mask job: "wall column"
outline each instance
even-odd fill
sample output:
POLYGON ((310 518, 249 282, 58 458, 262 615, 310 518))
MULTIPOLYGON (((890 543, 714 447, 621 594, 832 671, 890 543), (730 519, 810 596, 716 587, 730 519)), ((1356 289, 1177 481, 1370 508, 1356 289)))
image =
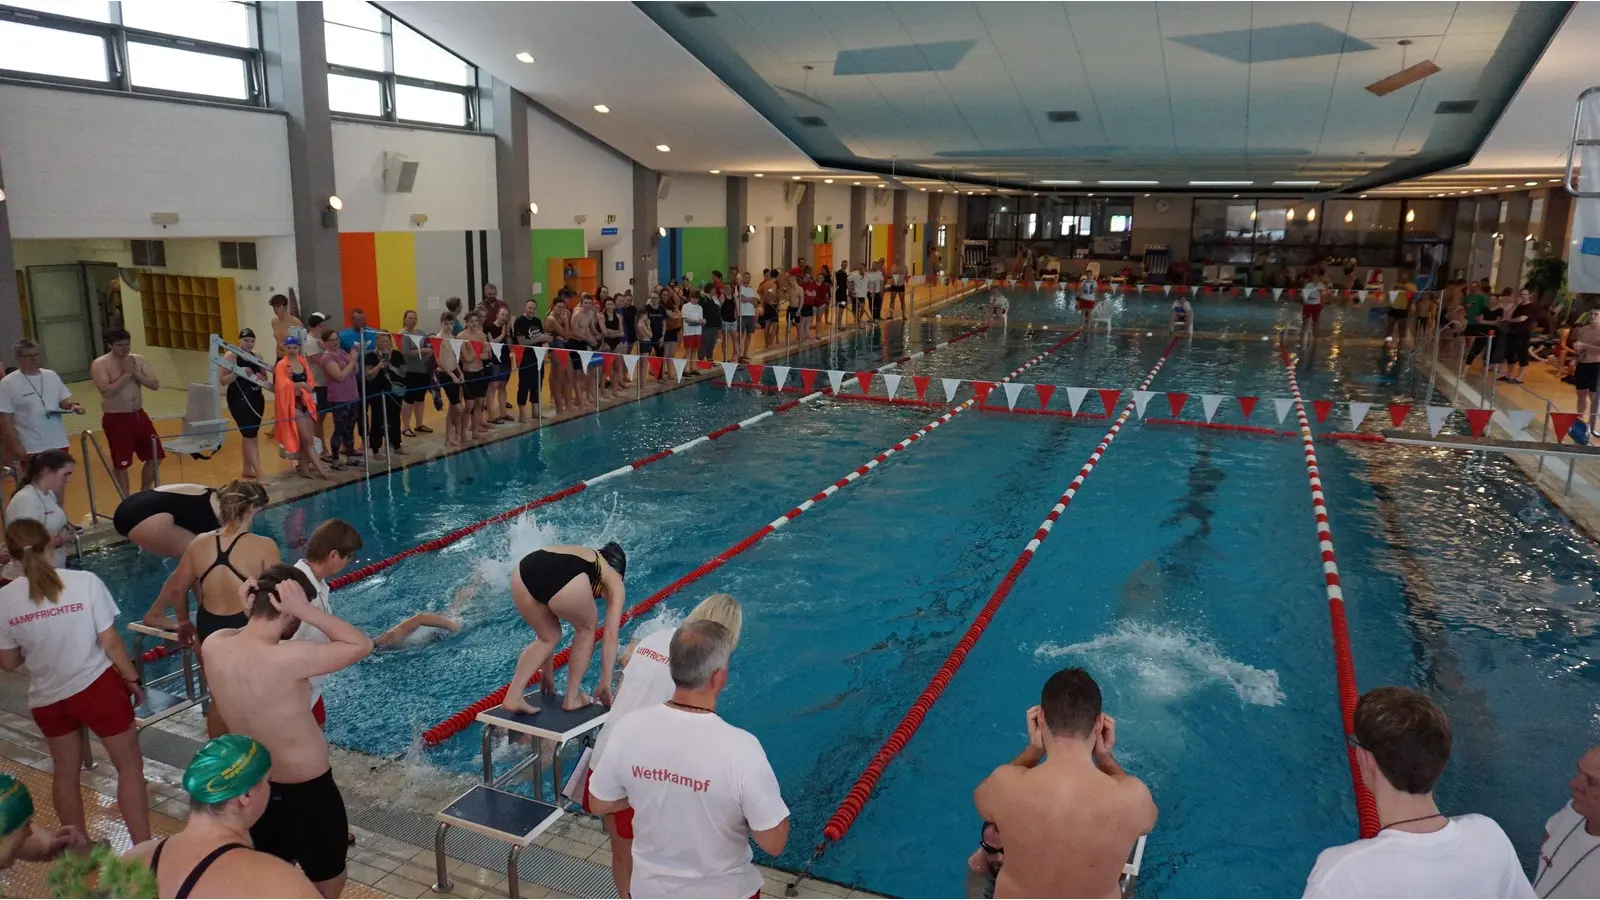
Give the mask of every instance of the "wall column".
POLYGON ((898 265, 904 266, 908 257, 906 245, 910 237, 907 231, 907 193, 901 189, 895 189, 892 201, 892 216, 893 238, 890 242, 891 250, 887 265, 891 267, 898 265))
MULTIPOLYGON (((0 333, 9 336, 0 342, 0 361, 6 366, 16 365, 12 345, 25 334, 18 284, 14 276, 16 268, 8 216, 8 203, 0 199, 0 333)), ((4 188, 3 172, 0 172, 0 191, 4 188)), ((100 342, 96 340, 94 345, 98 348, 100 342)), ((44 364, 50 364, 47 357, 44 364)))
POLYGON ((802 187, 804 192, 796 210, 793 256, 797 266, 802 258, 815 271, 816 260, 815 245, 815 201, 816 185, 812 183, 796 182, 802 187))
POLYGON ((736 176, 728 176, 726 180, 725 197, 725 218, 727 238, 726 256, 730 266, 736 266, 742 271, 749 271, 746 257, 749 236, 746 232, 747 220, 747 200, 748 186, 745 178, 736 176))
POLYGON ((635 162, 633 166, 633 245, 634 289, 636 297, 642 297, 658 281, 657 249, 659 240, 658 203, 659 173, 635 162))
MULTIPOLYGON (((532 286, 535 277, 532 271, 530 157, 527 98, 498 78, 489 83, 489 105, 494 136, 497 192, 497 224, 500 248, 500 296, 516 316, 521 314, 525 303, 533 297, 532 286)), ((484 281, 489 281, 489 273, 484 273, 484 281)))
POLYGON ((1497 288, 1511 287, 1515 290, 1522 287, 1521 274, 1527 245, 1525 239, 1527 234, 1531 207, 1531 194, 1526 191, 1503 196, 1508 208, 1506 220, 1500 227, 1501 255, 1497 273, 1497 288))
POLYGON ((852 185, 850 189, 850 201, 848 223, 850 229, 848 259, 855 264, 860 264, 868 260, 870 249, 866 235, 866 230, 868 223, 866 209, 867 188, 859 185, 852 185))
POLYGON ((927 196, 927 211, 922 244, 918 252, 923 253, 923 271, 925 276, 932 275, 936 277, 941 264, 937 244, 941 195, 930 192, 927 196))
POLYGON ((269 95, 274 107, 286 113, 299 298, 301 317, 320 310, 338 321, 344 322, 337 214, 327 212, 328 200, 336 192, 328 95, 327 66, 322 3, 261 2, 263 47, 269 95))

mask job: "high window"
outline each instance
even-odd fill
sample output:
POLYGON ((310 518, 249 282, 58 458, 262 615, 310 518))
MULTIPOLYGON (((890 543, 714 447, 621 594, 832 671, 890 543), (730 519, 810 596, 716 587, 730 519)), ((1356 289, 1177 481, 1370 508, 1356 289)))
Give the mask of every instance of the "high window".
POLYGON ((324 10, 330 110, 337 114, 471 129, 477 126, 477 69, 375 5, 359 0, 324 0, 324 10))
POLYGON ((0 7, 0 74, 61 83, 110 88, 134 92, 197 97, 264 106, 258 4, 231 0, 123 0, 119 3, 90 0, 6 0, 0 7))

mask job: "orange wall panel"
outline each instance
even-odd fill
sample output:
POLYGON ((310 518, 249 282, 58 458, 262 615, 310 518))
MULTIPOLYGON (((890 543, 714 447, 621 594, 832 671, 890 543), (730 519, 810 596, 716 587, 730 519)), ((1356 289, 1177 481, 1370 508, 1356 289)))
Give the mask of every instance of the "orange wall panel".
POLYGON ((359 308, 367 312, 370 318, 379 310, 379 299, 375 237, 373 233, 351 233, 339 234, 341 270, 342 303, 335 306, 326 302, 324 298, 317 298, 318 307, 336 319, 341 328, 348 325, 347 310, 359 308))

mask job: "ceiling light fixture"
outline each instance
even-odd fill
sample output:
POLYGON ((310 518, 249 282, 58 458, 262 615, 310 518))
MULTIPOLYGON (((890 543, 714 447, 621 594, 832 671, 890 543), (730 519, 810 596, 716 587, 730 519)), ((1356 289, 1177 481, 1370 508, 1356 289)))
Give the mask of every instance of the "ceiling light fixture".
POLYGON ((328 200, 327 203, 328 208, 337 211, 342 210, 343 206, 342 200, 336 195, 331 195, 328 200))
POLYGON ((1244 180, 1192 180, 1187 183, 1193 187, 1221 187, 1244 186, 1252 186, 1254 181, 1244 180))
POLYGON ((1552 178, 1548 179, 1548 183, 1560 183, 1562 179, 1558 178, 1552 178))
POLYGON ((798 175, 794 175, 796 176, 791 176, 792 180, 797 181, 802 180, 802 177, 798 175))
POLYGON ((1286 211, 1286 221, 1293 221, 1295 215, 1295 211, 1292 207, 1286 211))
POLYGON ((1408 223, 1413 223, 1416 218, 1415 209, 1408 209, 1404 220, 1408 223))
POLYGON ((1252 221, 1256 221, 1258 217, 1258 213, 1256 209, 1252 209, 1250 213, 1250 218, 1252 221))
POLYGON ((1344 217, 1344 223, 1352 223, 1354 218, 1353 210, 1351 211, 1347 211, 1344 217))
POLYGON ((656 144, 656 149, 661 152, 670 152, 670 147, 665 144, 656 144))
POLYGON ((1530 187, 1537 186, 1538 182, 1536 181, 1529 181, 1525 182, 1525 186, 1530 187))
POLYGON ((523 51, 515 54, 516 59, 526 64, 531 64, 535 62, 534 56, 530 53, 523 51))
POLYGON ((717 175, 721 174, 721 169, 712 169, 708 172, 713 175, 717 175))
POLYGON ((1517 185, 1513 184, 1507 184, 1505 187, 1508 189, 1512 189, 1517 185))
POLYGON ((753 177, 758 178, 763 178, 765 174, 761 173, 754 173, 753 177))
POLYGON ((1361 194, 1358 199, 1367 199, 1369 195, 1365 194, 1361 194))
POLYGON ((536 215, 539 213, 539 208, 537 202, 529 202, 529 210, 531 214, 536 215))
POLYGON ((1309 209, 1306 215, 1306 222, 1314 222, 1316 219, 1316 210, 1313 206, 1313 208, 1309 209))
POLYGON ((593 106, 594 110, 602 114, 607 114, 610 112, 610 108, 604 104, 597 104, 593 106))
POLYGON ((1159 185, 1160 181, 1146 180, 1101 180, 1096 183, 1103 186, 1152 186, 1159 185))
POLYGON ((1290 180, 1288 181, 1274 181, 1272 185, 1276 186, 1315 187, 1321 183, 1315 180, 1290 180))
POLYGON ((667 230, 665 226, 658 226, 658 236, 663 237, 667 236, 667 230))
POLYGON ((835 181, 831 178, 826 178, 823 180, 825 184, 831 184, 835 181))
POLYGON ((1044 185, 1077 185, 1083 183, 1078 180, 1042 180, 1037 183, 1044 185))

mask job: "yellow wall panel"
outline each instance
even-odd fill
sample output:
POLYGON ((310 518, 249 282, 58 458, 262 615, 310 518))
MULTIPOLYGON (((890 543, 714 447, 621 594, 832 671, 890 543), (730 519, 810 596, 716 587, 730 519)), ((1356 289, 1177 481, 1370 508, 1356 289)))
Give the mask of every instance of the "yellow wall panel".
POLYGON ((880 259, 889 259, 889 237, 894 226, 880 223, 873 226, 871 241, 871 247, 869 264, 880 259))
POLYGON ((408 232, 379 232, 374 235, 377 288, 380 308, 375 316, 369 314, 369 324, 392 331, 401 329, 404 311, 417 307, 416 256, 413 235, 408 232))

